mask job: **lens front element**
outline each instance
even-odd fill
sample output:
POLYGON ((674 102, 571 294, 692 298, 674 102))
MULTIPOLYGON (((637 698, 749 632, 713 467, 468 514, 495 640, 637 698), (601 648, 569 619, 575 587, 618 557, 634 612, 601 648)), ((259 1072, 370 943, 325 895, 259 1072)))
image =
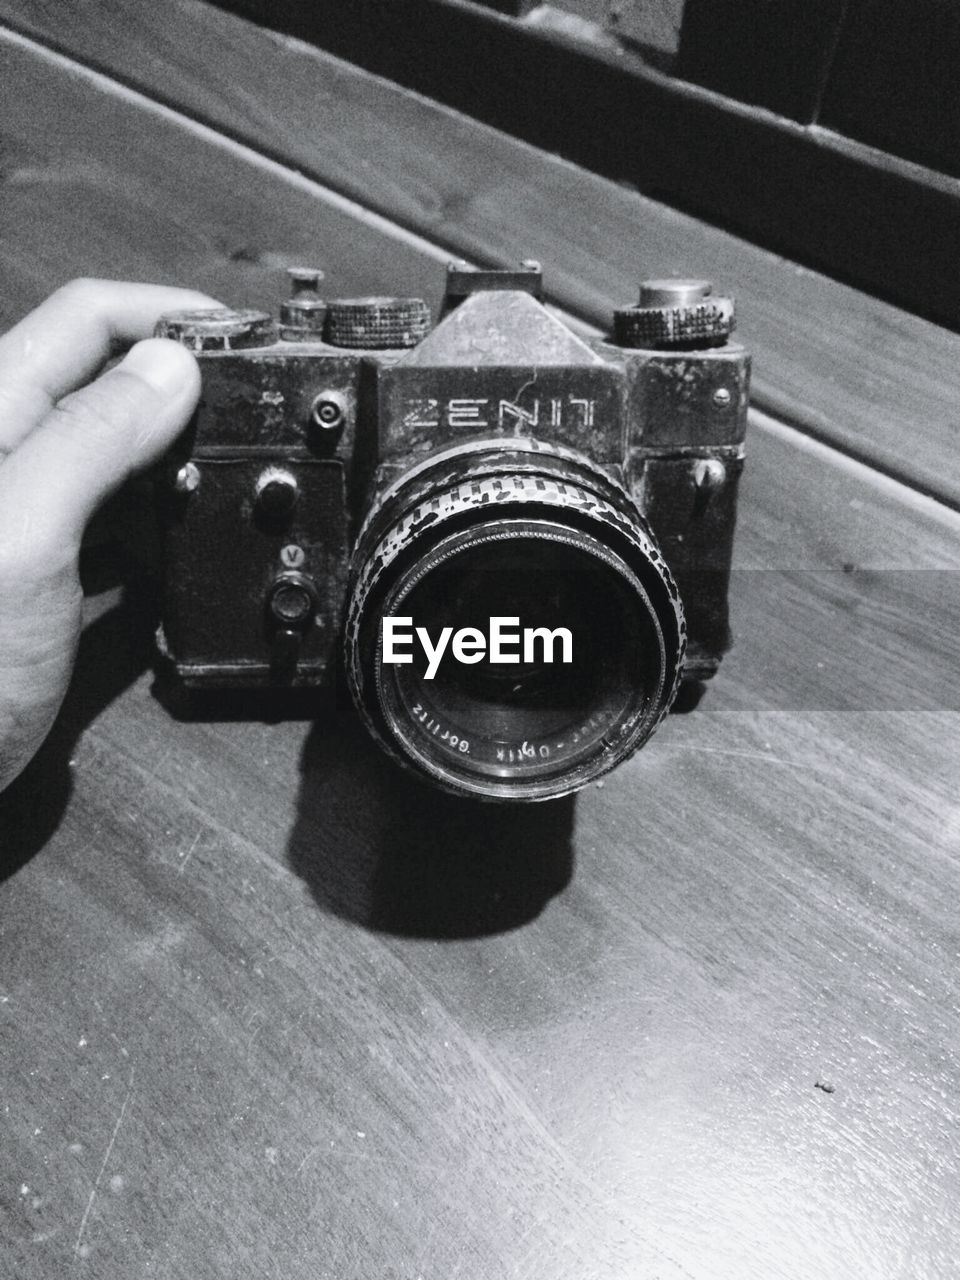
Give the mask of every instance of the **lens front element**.
POLYGON ((347 666, 355 698, 365 719, 390 752, 448 790, 501 799, 545 799, 569 793, 608 771, 638 748, 667 712, 679 679, 684 639, 682 610, 670 575, 635 505, 615 482, 579 456, 530 441, 511 440, 510 445, 453 450, 420 467, 385 495, 360 537, 347 631, 347 666), (383 619, 407 620, 403 648, 384 653, 383 619))

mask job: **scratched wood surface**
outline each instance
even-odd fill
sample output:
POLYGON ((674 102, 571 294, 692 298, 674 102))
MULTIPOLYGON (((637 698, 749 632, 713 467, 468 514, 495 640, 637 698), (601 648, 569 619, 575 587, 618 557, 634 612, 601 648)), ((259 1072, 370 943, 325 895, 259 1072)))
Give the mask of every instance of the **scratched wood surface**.
MULTIPOLYGON (((237 138, 448 248, 486 262, 513 263, 523 255, 542 258, 552 298, 604 326, 614 305, 633 300, 642 275, 706 274, 737 297, 740 327, 755 353, 754 398, 765 410, 960 508, 960 336, 794 264, 358 70, 308 45, 264 31, 208 5, 179 0, 161 8, 120 0, 66 7, 49 0, 0 0, 0 17, 237 138)), ((280 232, 247 224, 239 213, 233 249, 254 260, 284 246, 280 232)), ((316 254, 335 276, 344 269, 329 247, 314 241, 316 254)), ((915 241, 933 238, 932 207, 913 230, 915 241)), ((955 237, 929 246, 958 258, 955 237)), ((109 261, 109 229, 97 236, 109 261)), ((750 188, 753 192, 761 160, 754 156, 750 188)), ((185 236, 189 253, 199 231, 191 226, 185 236)), ((870 226, 862 234, 875 245, 879 229, 870 226)))
MULTIPOLYGON (((142 585, 93 592, 75 680, 60 722, 39 758, 0 802, 0 1272, 20 1278, 327 1280, 368 1277, 640 1278, 867 1277, 937 1280, 951 1274, 960 1248, 957 955, 960 600, 955 583, 960 516, 762 415, 753 420, 733 587, 738 644, 697 709, 671 717, 645 752, 576 800, 515 811, 449 800, 398 776, 335 697, 316 723, 231 717, 185 720, 149 672, 153 603, 142 585)), ((342 204, 311 183, 4 38, 0 146, 0 296, 6 323, 69 275, 98 273, 193 283, 232 302, 275 302, 285 262, 321 253, 336 290, 437 292, 444 253, 342 204)), ((443 240, 457 248, 453 214, 443 240)))

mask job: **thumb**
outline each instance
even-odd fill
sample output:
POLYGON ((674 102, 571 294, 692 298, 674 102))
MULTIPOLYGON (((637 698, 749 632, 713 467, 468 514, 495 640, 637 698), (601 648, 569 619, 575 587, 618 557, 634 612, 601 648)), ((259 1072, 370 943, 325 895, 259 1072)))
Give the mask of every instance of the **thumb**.
POLYGON ((78 546, 85 524, 104 498, 131 475, 156 459, 186 426, 200 397, 200 373, 193 356, 179 344, 165 339, 148 339, 137 343, 120 363, 86 387, 65 397, 2 465, 0 484, 11 495, 20 495, 34 544, 78 546))

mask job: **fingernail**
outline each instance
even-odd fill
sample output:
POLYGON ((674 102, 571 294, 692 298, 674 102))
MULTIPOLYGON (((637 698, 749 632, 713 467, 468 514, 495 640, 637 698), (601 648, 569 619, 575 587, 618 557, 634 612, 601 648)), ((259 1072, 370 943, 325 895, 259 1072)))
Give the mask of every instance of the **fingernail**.
POLYGON ((197 366, 192 356, 180 345, 167 339, 151 339, 142 340, 134 346, 116 368, 136 375, 164 397, 174 397, 193 387, 198 377, 197 366))

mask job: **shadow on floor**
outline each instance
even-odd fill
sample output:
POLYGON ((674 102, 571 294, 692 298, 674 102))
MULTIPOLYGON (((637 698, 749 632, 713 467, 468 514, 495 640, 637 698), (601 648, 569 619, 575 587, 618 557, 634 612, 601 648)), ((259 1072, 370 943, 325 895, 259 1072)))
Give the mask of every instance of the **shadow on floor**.
MULTIPOLYGON (((310 889, 319 907, 366 927, 403 935, 442 939, 482 936, 518 927, 532 919, 569 883, 572 873, 573 798, 540 804, 494 805, 447 795, 417 781, 384 756, 358 719, 345 692, 315 698, 217 694, 188 699, 162 674, 152 690, 174 718, 210 720, 315 718, 303 751, 296 820, 286 846, 289 863, 310 889)), ((126 586, 117 603, 82 632, 74 674, 58 719, 38 755, 0 798, 0 881, 7 878, 39 852, 60 826, 73 790, 70 762, 82 732, 153 663, 156 598, 148 586, 126 586)), ((97 578, 95 566, 86 590, 103 591, 116 582, 97 578)))
POLYGON ((418 781, 382 754, 344 698, 313 726, 304 748, 297 820, 288 845, 288 859, 322 908, 370 928, 399 935, 441 939, 480 937, 516 928, 535 918, 572 879, 574 797, 538 804, 492 804, 445 794, 418 781))

